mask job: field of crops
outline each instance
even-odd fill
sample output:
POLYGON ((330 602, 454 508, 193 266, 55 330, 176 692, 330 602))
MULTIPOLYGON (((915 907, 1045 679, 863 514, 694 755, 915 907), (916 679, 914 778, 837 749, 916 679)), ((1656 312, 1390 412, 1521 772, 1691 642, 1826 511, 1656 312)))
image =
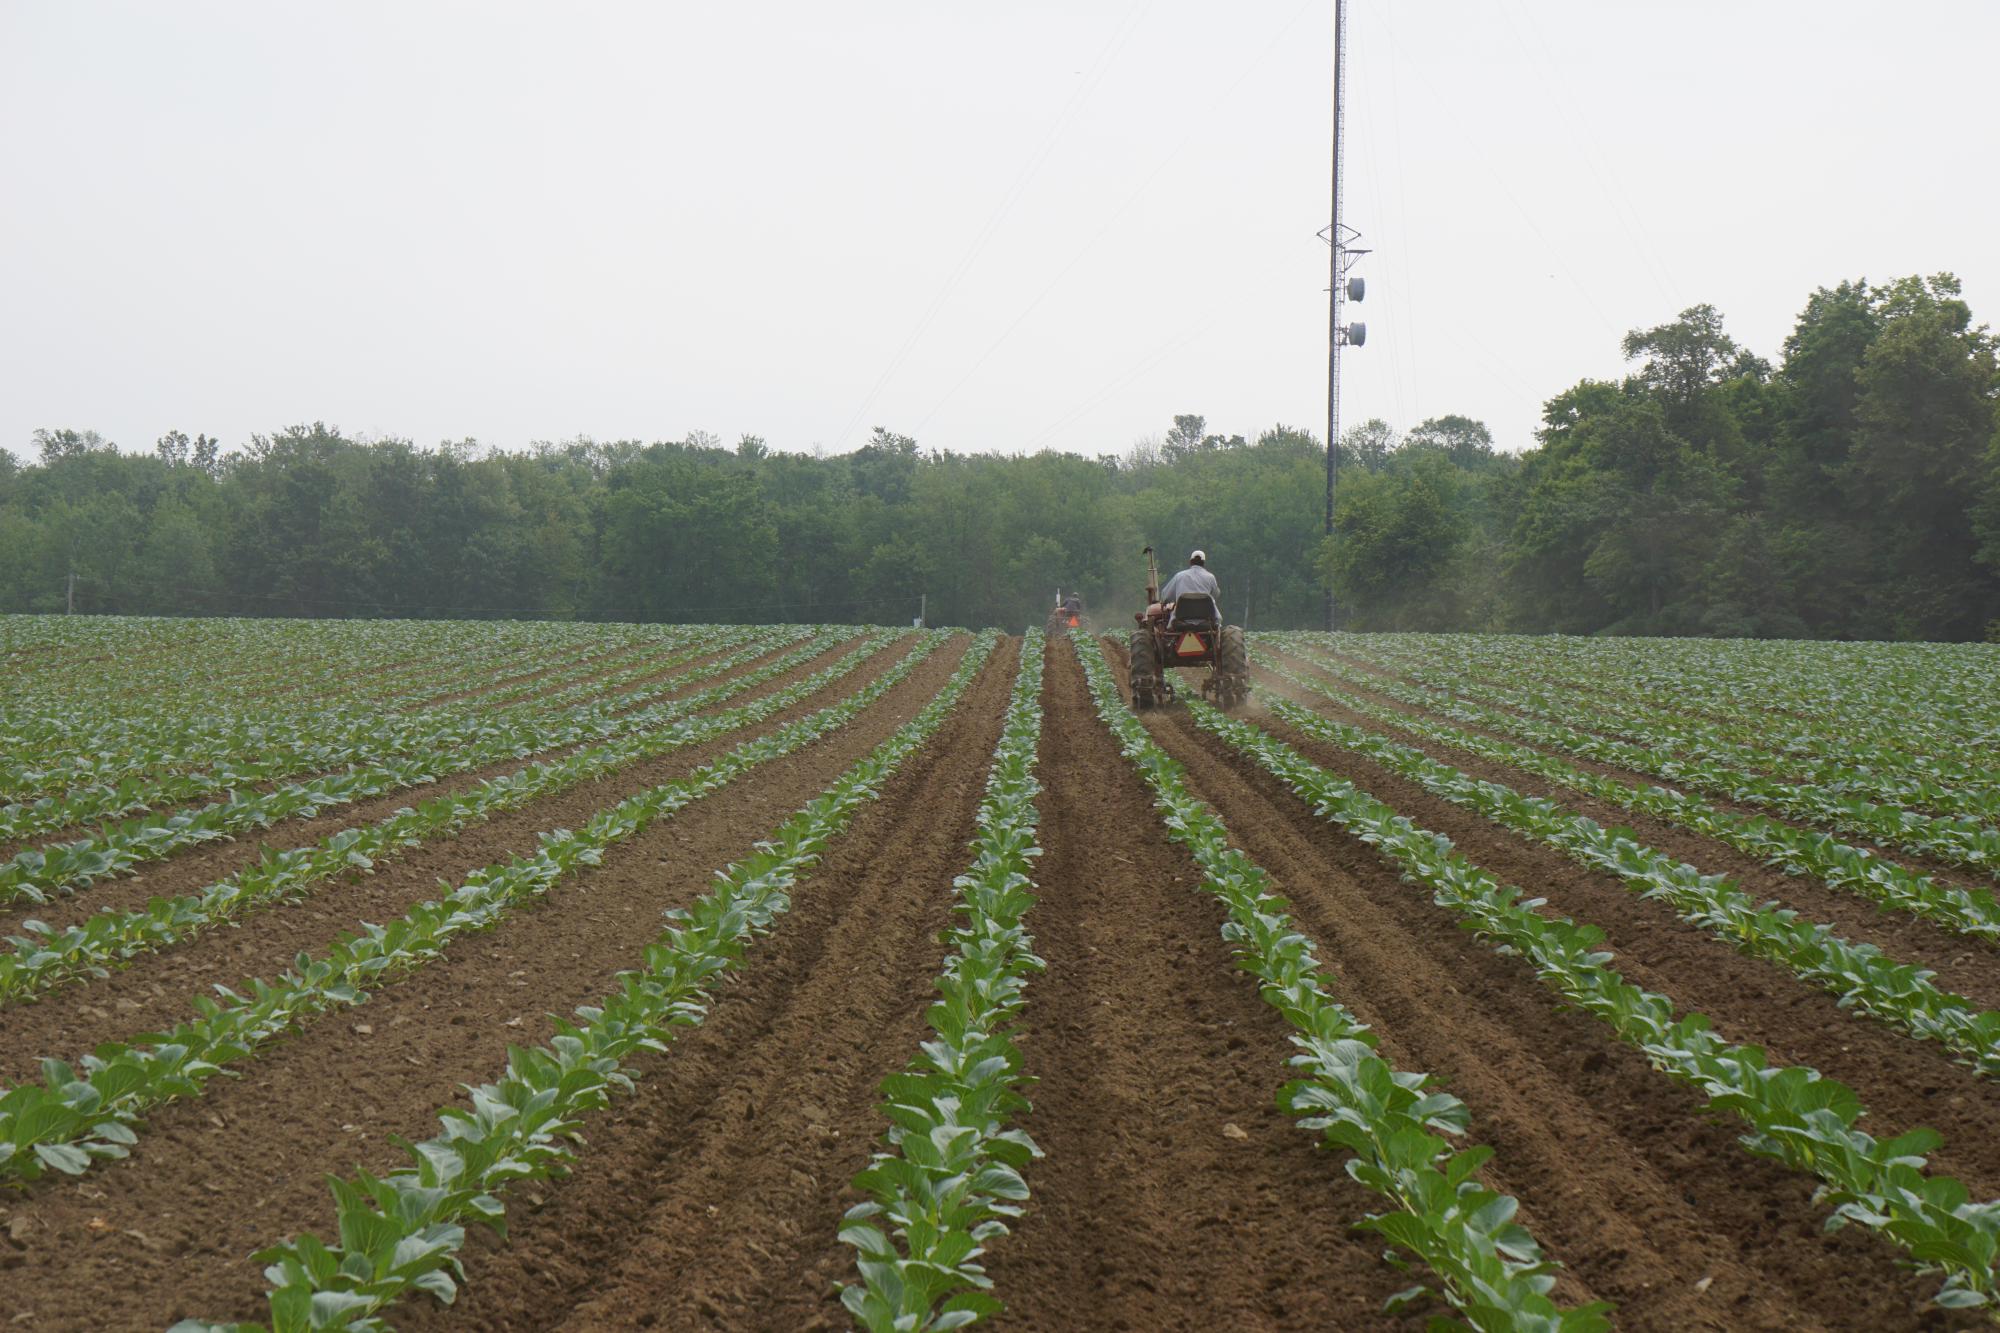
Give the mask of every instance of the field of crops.
POLYGON ((2000 1303, 2000 647, 1254 634, 1252 703, 1226 716, 1196 701, 1136 715, 1124 704, 1123 646, 1091 640, 868 628, 9 618, 0 618, 0 1316, 5 1328, 794 1329, 1420 1329, 1441 1318, 1482 1329, 1904 1329, 1984 1326, 2000 1303))

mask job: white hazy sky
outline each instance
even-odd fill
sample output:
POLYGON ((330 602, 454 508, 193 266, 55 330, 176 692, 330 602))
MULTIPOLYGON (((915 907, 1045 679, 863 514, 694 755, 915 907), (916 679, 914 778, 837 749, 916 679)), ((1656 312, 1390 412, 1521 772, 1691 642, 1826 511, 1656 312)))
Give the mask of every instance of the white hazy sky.
MULTIPOLYGON (((420 441, 765 435, 777 448, 852 449, 878 423, 952 450, 1118 450, 1188 410, 1247 435, 1278 420, 1323 431, 1331 0, 1017 0, 1013 3, 534 3, 0 0, 0 444, 26 456, 36 426, 94 428, 131 450, 173 427, 225 441, 311 419, 420 441)), ((1996 0, 1677 0, 1351 0, 1349 219, 1365 233, 1369 344, 1348 354, 1344 422, 1460 412, 1487 420, 1504 448, 1528 446, 1543 400, 1584 376, 1616 376, 1620 333, 1711 300, 1739 340, 1772 357, 1811 288, 1847 277, 1955 270, 1978 317, 2000 318, 2000 136, 1991 100, 2000 36, 1996 0)))

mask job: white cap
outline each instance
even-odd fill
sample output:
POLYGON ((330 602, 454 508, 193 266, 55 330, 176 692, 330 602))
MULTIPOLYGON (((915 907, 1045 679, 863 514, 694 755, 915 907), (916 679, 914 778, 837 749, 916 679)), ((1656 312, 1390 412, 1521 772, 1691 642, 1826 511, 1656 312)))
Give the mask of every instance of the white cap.
POLYGON ((1200 549, 1196 549, 1191 554, 1189 558, 1191 563, 1199 562, 1205 564, 1205 552, 1200 549))

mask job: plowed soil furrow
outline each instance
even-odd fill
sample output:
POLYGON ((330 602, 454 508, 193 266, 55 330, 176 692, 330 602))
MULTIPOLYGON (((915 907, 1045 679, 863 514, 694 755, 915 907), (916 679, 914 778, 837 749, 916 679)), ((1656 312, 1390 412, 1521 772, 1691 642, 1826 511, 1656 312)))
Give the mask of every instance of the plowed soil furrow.
MULTIPOLYGON (((1759 901, 1776 900, 1854 940, 1874 944, 1890 955, 1936 970, 1940 986, 1975 998, 1983 1007, 2000 1007, 2000 946, 1951 933, 1922 919, 1875 907, 1867 898, 1829 887, 1815 878, 1786 874, 1715 839, 1671 823, 1595 799, 1510 766, 1488 762, 1466 752, 1405 734, 1345 709, 1322 696, 1303 691, 1260 669, 1252 672, 1257 683, 1313 709, 1417 749, 1478 778, 1501 783, 1523 793, 1545 798, 1609 827, 1626 827, 1645 845, 1709 873, 1727 874, 1759 901)), ((1351 691, 1398 713, 1492 736, 1436 713, 1418 709, 1370 691, 1351 691)), ((1309 661, 1287 657, 1287 665, 1349 691, 1351 687, 1318 671, 1309 661)), ((1595 767, 1559 753, 1543 751, 1581 770, 1595 767)))
MULTIPOLYGON (((385 795, 331 808, 315 818, 285 820, 255 835, 191 847, 165 859, 140 867, 139 873, 97 882, 47 904, 16 903, 0 910, 0 937, 18 931, 18 921, 34 917, 60 928, 102 910, 128 911, 143 908, 153 897, 170 897, 197 891, 257 861, 265 847, 281 850, 308 845, 340 830, 376 822, 417 801, 469 789, 490 778, 518 771, 526 764, 558 758, 580 747, 566 745, 447 776, 437 783, 403 788, 385 795)), ((830 645, 819 656, 719 706, 726 709, 748 702, 823 670, 855 646, 854 639, 830 645)), ((660 703, 755 671, 771 654, 662 697, 660 703)), ((847 679, 858 685, 869 678, 862 673, 883 670, 907 651, 907 645, 893 644, 847 679)))
POLYGON ((557 887, 541 905, 519 910, 492 932, 462 938, 442 958, 377 992, 363 1007, 315 1019, 302 1033, 243 1066, 241 1079, 214 1081, 200 1100, 165 1107, 154 1115, 131 1160, 94 1172, 77 1188, 38 1189, 14 1209, 31 1238, 8 1284, 42 1327, 157 1328, 182 1316, 249 1318, 263 1312, 261 1267, 248 1256, 259 1246, 307 1227, 330 1233, 334 1217, 323 1175, 357 1166, 386 1171, 403 1162, 388 1136, 422 1138, 436 1132, 435 1110, 463 1083, 484 1082, 503 1070, 508 1043, 545 1041, 552 1031, 547 1014, 564 1014, 606 992, 619 970, 637 965, 662 925, 659 914, 704 892, 713 874, 921 708, 947 678, 966 647, 963 639, 942 648, 878 704, 830 737, 757 771, 608 852, 603 865, 557 887))
POLYGON ((592 814, 631 793, 684 774, 744 742, 848 696, 891 668, 907 651, 900 644, 755 727, 670 752, 423 845, 380 863, 373 873, 320 882, 301 900, 244 914, 228 927, 203 932, 178 947, 141 954, 110 976, 59 989, 39 1002, 0 1010, 0 1078, 11 1083, 33 1075, 42 1057, 72 1058, 101 1042, 170 1026, 188 1016, 188 998, 218 984, 236 985, 248 976, 276 976, 302 950, 316 950, 363 921, 384 922, 461 883, 468 872, 535 849, 540 832, 581 825, 592 814))
POLYGON ((1060 643, 1050 650, 1044 700, 1041 899, 1031 919, 1039 953, 1050 965, 1030 992, 1021 1036, 1035 1104, 1024 1125, 1048 1155, 1028 1170, 1032 1198, 1015 1234, 993 1244, 988 1263, 1011 1328, 1049 1330, 1394 1327, 1377 1311, 1407 1279, 1379 1261, 1380 1245, 1351 1227, 1379 1205, 1274 1104, 1290 1052, 1285 1024, 1236 970, 1219 935, 1221 911, 1199 888, 1199 870, 1167 837, 1143 785, 1096 717, 1074 656, 1060 643))
MULTIPOLYGON (((1716 793, 1689 790, 1720 809, 1739 816, 1766 818, 1801 829, 1830 834, 1855 845, 1869 847, 1884 856, 1945 882, 1978 887, 1992 887, 1978 871, 1839 829, 1822 822, 1789 816, 1775 807, 1731 800, 1716 793)), ((1652 784, 1663 780, 1651 774, 1566 754, 1562 757, 1580 768, 1622 781, 1652 784)), ((1350 665, 1409 684, 1419 683, 1393 670, 1342 652, 1328 654, 1350 665)), ((1613 729, 1572 719, 1566 725, 1593 735, 1625 738, 1613 729)), ((1479 705, 1526 717, 1538 723, 1547 723, 1547 718, 1533 717, 1520 708, 1478 700, 1479 705)), ((1399 706, 1396 701, 1383 699, 1384 704, 1399 706)))
POLYGON ((1472 860, 1500 878, 1548 899, 1553 910, 1602 927, 1621 971, 1636 984, 1671 995, 1684 1008, 1705 1012, 1731 1040, 1764 1044, 1776 1061, 1809 1065, 1852 1086, 1872 1112, 1865 1127, 1879 1136, 1926 1124, 1944 1133, 1947 1143, 1931 1157, 1935 1168, 1962 1179, 1982 1199, 2000 1194, 2000 1141, 1990 1128, 2000 1121, 2000 1086, 1953 1062, 1945 1049, 1839 1005, 1836 996, 1777 964, 1742 954, 1720 936, 1680 920, 1669 905, 1640 897, 1614 876, 1588 869, 1552 847, 1525 838, 1429 793, 1366 759, 1305 736, 1273 719, 1258 722, 1329 771, 1350 779, 1423 827, 1445 834, 1472 860))
MULTIPOLYGON (((1155 738, 1187 767, 1189 787, 1219 810, 1238 843, 1272 875, 1302 927, 1316 939, 1342 999, 1374 1027, 1384 1053, 1401 1067, 1430 1070, 1469 1105, 1472 1137, 1497 1151, 1482 1174, 1496 1187, 1516 1195, 1537 1238, 1599 1297, 1617 1302, 1617 1326, 1630 1329, 1912 1328, 1933 1326, 1917 1312, 1935 1284, 1905 1274, 1888 1244, 1855 1231, 1824 1235, 1811 1179, 1743 1152, 1735 1123, 1705 1113, 1702 1098, 1664 1078, 1598 1021, 1561 1008, 1527 965, 1480 944, 1362 843, 1321 819, 1287 789, 1195 727, 1183 710, 1171 709, 1147 719, 1155 738)), ((1368 788, 1422 825, 1434 827, 1382 791, 1368 788)))
POLYGON ((593 1145, 567 1183, 535 1189, 543 1204, 523 1207, 505 1243, 484 1237, 469 1248, 467 1291, 452 1310, 412 1301, 395 1320, 400 1329, 792 1329, 844 1326, 832 1283, 851 1274, 851 1252, 836 1239, 851 1177, 865 1165, 882 1128, 875 1089, 915 1053, 942 950, 936 938, 950 918, 951 880, 965 865, 983 784, 1014 674, 1016 649, 998 650, 950 723, 898 773, 797 890, 793 910, 780 919, 702 1025, 685 1033, 665 1056, 647 1058, 641 1088, 590 1131, 593 1145))

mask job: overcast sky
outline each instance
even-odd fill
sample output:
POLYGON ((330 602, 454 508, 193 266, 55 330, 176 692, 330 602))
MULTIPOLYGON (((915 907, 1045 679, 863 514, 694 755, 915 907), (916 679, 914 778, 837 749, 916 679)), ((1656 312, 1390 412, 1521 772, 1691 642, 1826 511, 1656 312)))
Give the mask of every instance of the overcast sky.
MULTIPOLYGON (((319 418, 355 433, 518 446, 537 439, 764 435, 778 448, 850 450, 877 424, 953 450, 1120 450, 1186 411, 1246 435, 1279 421, 1323 431, 1331 0, 1016 0, 1012 3, 325 3, 0 0, 0 443, 26 456, 36 426, 93 428, 131 450, 173 427, 225 441, 319 418)), ((1503 448, 1529 446, 1543 400, 1583 377, 1618 375, 1620 334, 1709 300, 1741 341, 1771 357, 1815 285, 1952 269, 1980 318, 2000 320, 2000 139, 1992 100, 2000 11, 1994 0, 1677 0, 1351 0, 1348 219, 1364 233, 1368 344, 1347 354, 1343 422, 1463 413, 1488 421, 1503 448)))

